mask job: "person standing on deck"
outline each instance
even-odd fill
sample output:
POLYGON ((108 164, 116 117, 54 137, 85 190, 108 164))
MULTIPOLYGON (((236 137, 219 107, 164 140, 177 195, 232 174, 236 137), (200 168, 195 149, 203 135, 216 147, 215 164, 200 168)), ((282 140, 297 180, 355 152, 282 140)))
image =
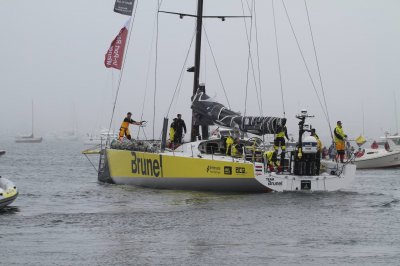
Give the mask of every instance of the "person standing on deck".
POLYGON ((142 125, 143 123, 143 121, 139 122, 137 122, 131 119, 132 113, 130 112, 128 112, 121 125, 119 135, 119 139, 121 141, 125 135, 127 139, 131 140, 131 135, 129 129, 129 124, 138 125, 142 125))
POLYGON ((334 130, 334 139, 338 156, 339 156, 341 164, 342 163, 344 163, 345 147, 345 141, 347 137, 347 136, 343 131, 342 125, 341 121, 337 121, 337 125, 335 129, 334 130))
POLYGON ((319 137, 316 133, 316 131, 313 127, 311 130, 311 136, 312 136, 316 139, 317 143, 316 164, 317 174, 319 174, 320 168, 320 164, 322 148, 322 143, 319 137))
POLYGON ((182 117, 181 114, 178 114, 177 116, 177 120, 175 121, 176 125, 175 132, 175 139, 174 143, 182 144, 182 140, 183 130, 186 135, 186 126, 184 120, 180 117, 182 117))
POLYGON ((173 148, 175 143, 175 138, 176 126, 176 122, 177 118, 174 118, 173 121, 170 126, 169 137, 170 135, 170 144, 169 148, 173 148))
POLYGON ((234 139, 230 136, 229 135, 226 139, 225 144, 226 142, 226 155, 229 156, 231 155, 232 147, 232 146, 234 143, 234 139))
POLYGON ((274 141, 274 152, 272 160, 277 162, 277 158, 279 147, 281 147, 281 156, 280 165, 278 170, 279 172, 283 170, 285 155, 286 148, 285 137, 289 140, 287 132, 286 123, 286 118, 283 118, 281 124, 278 129, 278 133, 276 135, 274 141))

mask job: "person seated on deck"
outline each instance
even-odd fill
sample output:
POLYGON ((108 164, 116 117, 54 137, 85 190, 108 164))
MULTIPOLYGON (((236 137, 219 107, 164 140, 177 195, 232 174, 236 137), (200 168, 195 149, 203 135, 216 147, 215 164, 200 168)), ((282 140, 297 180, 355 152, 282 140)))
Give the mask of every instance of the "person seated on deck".
POLYGON ((372 145, 371 143, 371 149, 378 149, 379 146, 376 141, 373 141, 372 145))
POLYGON ((361 149, 361 148, 360 146, 357 152, 355 152, 355 157, 359 158, 363 156, 365 152, 365 149, 361 149))
POLYGON ((390 151, 390 146, 388 142, 385 142, 384 147, 386 151, 390 151))

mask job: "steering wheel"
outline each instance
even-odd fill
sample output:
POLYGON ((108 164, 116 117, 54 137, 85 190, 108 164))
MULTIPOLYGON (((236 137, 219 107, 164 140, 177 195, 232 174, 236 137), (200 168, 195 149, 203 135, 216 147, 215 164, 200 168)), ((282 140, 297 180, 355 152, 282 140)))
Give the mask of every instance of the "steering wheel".
POLYGON ((257 143, 258 145, 264 142, 258 137, 252 137, 248 139, 247 142, 253 143, 252 146, 254 149, 257 143))

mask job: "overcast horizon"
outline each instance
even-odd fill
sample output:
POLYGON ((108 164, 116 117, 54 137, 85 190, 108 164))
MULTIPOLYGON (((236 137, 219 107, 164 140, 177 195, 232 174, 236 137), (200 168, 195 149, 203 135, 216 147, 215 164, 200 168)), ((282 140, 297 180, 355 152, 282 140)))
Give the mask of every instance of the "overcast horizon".
MULTIPOLYGON (((110 44, 129 17, 112 12, 115 0, 63 1, 25 1, 0 1, 0 32, 3 37, 0 48, 3 52, 0 78, 1 90, 0 137, 11 137, 21 134, 31 134, 31 101, 34 101, 36 135, 44 136, 73 129, 75 125, 81 134, 92 133, 109 125, 119 71, 105 68, 103 61, 110 44)), ((399 1, 351 0, 327 1, 307 0, 309 11, 330 118, 330 124, 333 129, 337 120, 342 120, 344 130, 352 139, 364 132, 365 137, 378 139, 386 131, 396 133, 399 122, 400 86, 399 64, 400 60, 400 36, 399 1)), ((135 119, 140 119, 145 95, 145 103, 143 119, 149 121, 145 132, 148 137, 152 136, 155 47, 154 30, 157 1, 139 1, 133 28, 115 114, 115 128, 119 128, 119 124, 129 110, 135 119)), ((281 1, 275 1, 275 8, 285 110, 288 121, 288 131, 296 136, 298 121, 293 117, 303 109, 316 116, 310 121, 325 141, 329 138, 329 129, 296 45, 281 1)), ((159 137, 163 117, 168 109, 192 37, 195 20, 160 13, 159 22, 155 138, 159 137)), ((208 18, 204 23, 228 96, 232 110, 243 112, 247 69, 247 41, 243 19, 228 19, 224 22, 208 18)), ((283 116, 271 1, 256 1, 256 14, 260 55, 263 115, 283 116)), ((303 1, 285 0, 286 6, 315 83, 320 91, 317 68, 303 1)), ((206 83, 207 93, 223 104, 227 104, 206 38, 203 33, 202 70, 200 81, 206 83)), ((172 105, 170 120, 178 113, 182 113, 186 123, 190 124, 190 101, 193 74, 184 72, 182 89, 172 105)), ((242 15, 241 0, 205 1, 204 15, 242 15)), ((186 13, 196 13, 196 1, 164 0, 161 10, 186 13)), ((250 72, 247 115, 260 115, 253 79, 250 72)), ((193 48, 185 67, 193 65, 193 48)), ((138 130, 132 125, 133 136, 138 130)), ((252 51, 255 60, 256 53, 252 51)))

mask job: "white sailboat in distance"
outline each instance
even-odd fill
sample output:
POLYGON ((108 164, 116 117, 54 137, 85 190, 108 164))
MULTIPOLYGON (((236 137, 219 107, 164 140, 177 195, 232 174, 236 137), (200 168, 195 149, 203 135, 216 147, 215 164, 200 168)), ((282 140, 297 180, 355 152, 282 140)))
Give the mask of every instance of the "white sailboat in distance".
POLYGON ((34 105, 32 100, 32 116, 31 121, 32 119, 32 124, 31 135, 25 136, 20 136, 16 137, 15 142, 18 143, 41 143, 42 141, 42 137, 35 137, 34 134, 34 105))

